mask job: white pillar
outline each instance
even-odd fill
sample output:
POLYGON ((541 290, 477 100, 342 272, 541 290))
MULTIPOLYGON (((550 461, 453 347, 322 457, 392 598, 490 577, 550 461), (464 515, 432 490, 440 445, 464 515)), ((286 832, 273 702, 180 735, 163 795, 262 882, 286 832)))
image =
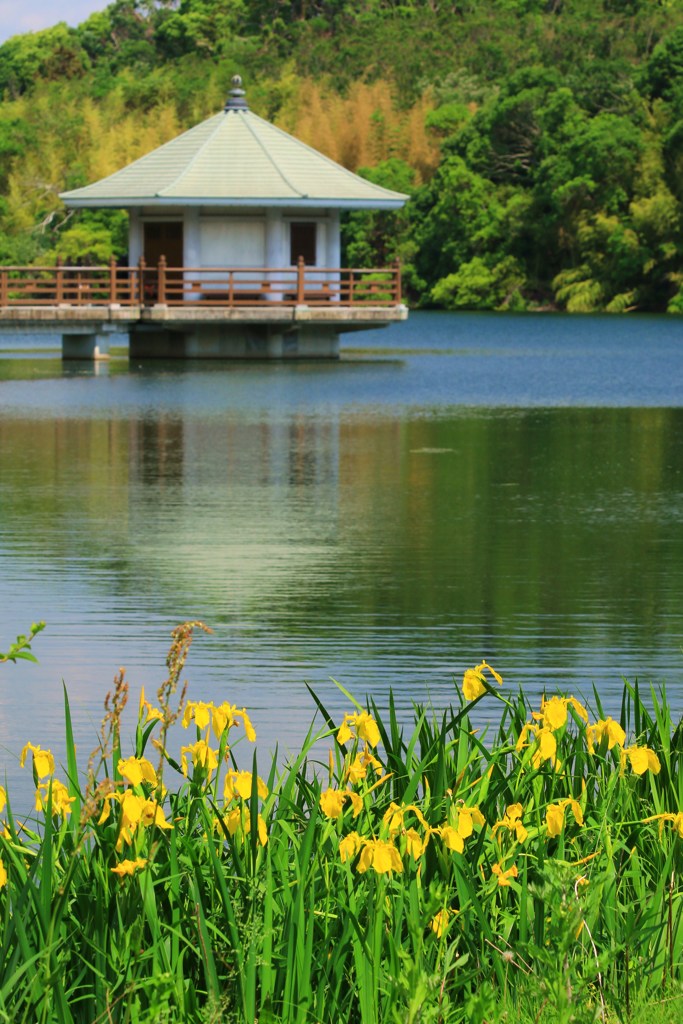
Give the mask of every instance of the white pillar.
POLYGON ((334 300, 339 301, 339 295, 336 293, 339 287, 340 279, 340 275, 337 268, 341 268, 341 245, 340 222, 340 215, 338 210, 330 210, 327 226, 326 265, 331 268, 334 268, 332 273, 328 274, 328 280, 335 288, 334 300))
POLYGON ((201 247, 199 207, 187 207, 184 212, 183 258, 184 266, 196 269, 200 267, 200 245, 201 247))
MULTIPOLYGON (((183 266, 191 268, 190 273, 185 275, 186 280, 201 281, 201 274, 197 273, 201 265, 201 236, 199 207, 187 207, 184 211, 183 234, 183 266)), ((189 300, 201 298, 201 291, 187 291, 184 296, 189 300)))
POLYGON ((138 265, 140 259, 143 255, 144 249, 144 244, 143 231, 140 213, 138 209, 129 209, 129 247, 128 260, 129 266, 134 267, 138 265))
POLYGON ((270 273, 268 277, 273 286, 273 291, 269 291, 267 296, 270 301, 281 301, 285 287, 284 278, 289 275, 284 274, 282 269, 288 265, 289 257, 286 251, 286 233, 281 211, 277 208, 266 208, 265 263, 268 268, 276 269, 277 273, 270 273))

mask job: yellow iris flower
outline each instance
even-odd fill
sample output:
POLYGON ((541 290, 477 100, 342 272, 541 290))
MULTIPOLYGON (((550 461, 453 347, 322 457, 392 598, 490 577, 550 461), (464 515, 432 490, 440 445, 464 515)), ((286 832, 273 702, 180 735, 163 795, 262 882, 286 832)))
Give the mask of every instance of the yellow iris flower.
POLYGON ((537 769, 541 767, 544 760, 550 760, 557 771, 561 767, 561 763, 557 756, 557 742, 552 730, 547 726, 540 726, 533 723, 526 723, 516 743, 516 749, 520 750, 527 745, 527 738, 530 733, 534 734, 535 746, 531 760, 532 766, 537 769))
POLYGON ((341 840, 339 844, 340 861, 343 863, 354 858, 362 846, 362 839, 356 831, 350 833, 341 840))
POLYGON ((468 701, 472 701, 486 692, 487 688, 484 672, 489 672, 494 680, 501 686, 503 682, 502 678, 485 660, 472 669, 467 669, 464 674, 462 687, 464 696, 468 701))
POLYGON ((154 768, 150 762, 145 758, 137 758, 132 756, 127 759, 119 759, 117 769, 121 776, 132 785, 140 785, 143 780, 149 783, 153 786, 157 786, 157 776, 154 768))
POLYGON ((142 818, 146 801, 144 797, 137 796, 132 791, 128 790, 121 794, 115 794, 121 807, 121 820, 124 828, 136 828, 142 818))
POLYGON ((572 798, 567 798, 557 803, 548 805, 546 812, 546 823, 549 837, 557 837, 562 831, 564 826, 565 814, 565 809, 569 807, 578 825, 582 826, 584 822, 582 811, 580 806, 576 800, 572 798))
POLYGON ((104 824, 109 819, 111 802, 115 801, 121 806, 121 818, 120 823, 122 832, 126 841, 130 842, 133 833, 141 823, 145 827, 152 825, 164 829, 171 829, 172 825, 167 820, 162 806, 158 801, 136 795, 132 790, 126 790, 122 793, 114 793, 108 794, 105 800, 102 812, 98 821, 98 825, 104 824))
POLYGON ((149 799, 144 802, 141 818, 142 824, 146 827, 153 825, 158 828, 170 830, 173 826, 167 821, 162 807, 156 800, 149 799))
POLYGON ((211 702, 202 702, 188 701, 183 715, 182 724, 185 729, 193 720, 200 730, 212 727, 217 740, 220 740, 224 732, 238 725, 241 719, 247 739, 253 743, 256 739, 256 734, 245 708, 240 710, 235 706, 225 702, 218 706, 211 702))
POLYGON ((164 721, 164 716, 161 710, 153 706, 145 698, 144 686, 141 690, 139 706, 139 719, 143 725, 155 720, 164 721))
POLYGON ((440 836, 445 845, 449 850, 461 853, 464 851, 464 840, 455 827, 445 823, 444 825, 433 830, 437 834, 440 836))
POLYGON ((518 877, 518 870, 515 864, 505 870, 500 863, 497 863, 492 866, 492 872, 497 878, 499 887, 506 887, 510 885, 510 879, 518 877))
POLYGON ((33 753, 33 764, 38 778, 43 778, 53 775, 55 770, 55 765, 54 758, 50 750, 44 750, 39 746, 35 746, 29 742, 27 742, 21 752, 20 759, 20 767, 24 767, 26 757, 29 750, 33 753))
POLYGON ((662 813, 644 819, 642 823, 647 823, 658 820, 659 822, 659 835, 661 839, 665 822, 671 822, 672 828, 678 835, 683 840, 683 812, 680 811, 676 813, 662 813))
POLYGON ((634 745, 621 751, 621 760, 622 772, 625 767, 627 757, 630 762, 633 772, 638 775, 643 775, 648 769, 654 774, 659 774, 661 767, 658 757, 651 749, 646 746, 640 746, 634 745))
MULTIPOLYGON (((250 798, 252 793, 253 779, 253 773, 246 771, 241 771, 229 770, 226 774, 224 786, 224 798, 226 802, 230 802, 237 796, 246 799, 250 798)), ((258 795, 261 799, 265 799, 268 795, 268 790, 264 781, 259 777, 257 777, 257 791, 258 795)))
POLYGON ((594 746, 600 744, 605 738, 607 741, 607 747, 609 751, 616 745, 623 746, 626 738, 626 734, 621 725, 610 717, 603 720, 599 720, 592 725, 588 725, 586 731, 586 737, 588 749, 591 754, 594 752, 594 746))
POLYGON ((405 846, 406 850, 411 857, 416 861, 422 856, 429 842, 429 831, 422 837, 413 827, 404 832, 405 846))
POLYGON ((181 748, 181 762, 183 774, 187 776, 188 772, 188 761, 187 754, 191 754, 192 762, 196 767, 200 767, 207 771, 209 778, 218 766, 218 752, 212 748, 203 740, 198 740, 196 743, 185 746, 181 748))
POLYGON ((496 834, 499 829, 504 828, 515 834, 515 838, 519 843, 523 843, 526 839, 528 835, 528 831, 522 823, 523 809, 521 804, 517 803, 508 806, 502 819, 496 822, 492 828, 491 833, 492 839, 496 834))
POLYGON ((388 827, 389 832, 392 837, 398 833, 402 828, 405 815, 410 812, 413 813, 423 827, 428 828, 428 824, 419 808, 415 805, 411 805, 400 806, 392 802, 383 817, 383 821, 388 827))
POLYGON ((367 771, 370 766, 380 775, 383 771, 383 767, 381 763, 366 747, 363 751, 357 754, 354 760, 349 766, 346 773, 347 777, 353 785, 367 777, 367 771))
POLYGON ((454 912, 446 908, 444 908, 436 913, 431 922, 431 928, 439 939, 448 927, 448 926, 452 917, 454 916, 454 912))
POLYGON ((126 859, 121 861, 115 866, 111 868, 111 872, 122 878, 127 875, 132 876, 136 871, 144 868, 147 864, 147 859, 139 857, 134 860, 126 859))
POLYGON ((373 717, 368 712, 345 714, 342 724, 337 733, 337 741, 341 746, 355 737, 367 743, 374 748, 380 743, 380 735, 378 727, 373 717))
MULTIPOLYGON (((214 825, 218 825, 222 822, 231 837, 236 837, 243 839, 250 833, 251 827, 251 816, 248 812, 244 814, 244 806, 235 808, 230 811, 220 819, 214 819, 214 825)), ((259 814, 257 818, 257 830, 259 842, 264 847, 268 841, 267 827, 264 818, 259 814)))
POLYGON ((463 839, 469 838, 472 834, 474 824, 483 827, 486 823, 484 818, 478 807, 469 807, 461 805, 456 808, 457 816, 456 829, 463 839))
POLYGON ((320 795, 320 807, 326 817, 332 819, 338 819, 343 813, 343 806, 348 794, 345 791, 329 788, 320 795))
POLYGON ((577 714, 587 723, 588 719, 588 714, 584 706, 572 696, 566 698, 554 696, 546 701, 544 697, 541 704, 541 711, 531 713, 534 719, 542 721, 543 726, 554 732, 563 727, 567 723, 568 707, 573 707, 577 714))
POLYGON ((39 812, 46 808, 50 789, 52 787, 51 795, 52 799, 52 816, 56 815, 65 816, 71 813, 71 804, 75 801, 76 797, 70 795, 67 787, 60 781, 53 778, 50 782, 39 784, 37 791, 36 789, 35 809, 39 812))
POLYGON ((464 841, 472 835, 474 823, 480 826, 485 825, 485 820, 478 807, 468 807, 463 805, 451 809, 451 820, 436 828, 429 830, 440 836, 447 849, 460 853, 464 851, 464 841))
POLYGON ((242 815, 241 808, 237 807, 232 810, 222 817, 222 821, 231 837, 235 835, 241 823, 242 815))
POLYGON ((7 883, 8 879, 8 875, 4 864, 0 858, 0 888, 3 888, 7 883))
POLYGON ((403 864, 398 850, 391 842, 380 840, 365 840, 363 848, 361 852, 357 869, 358 873, 364 873, 371 867, 379 874, 403 871, 403 864))
POLYGON ((7 796, 4 787, 0 786, 0 814, 4 809, 7 802, 7 796))
POLYGON ((354 819, 359 815, 363 807, 363 801, 360 795, 348 790, 338 790, 329 788, 320 794, 320 806, 323 813, 327 818, 334 819, 340 818, 343 813, 345 801, 348 799, 351 802, 354 819))

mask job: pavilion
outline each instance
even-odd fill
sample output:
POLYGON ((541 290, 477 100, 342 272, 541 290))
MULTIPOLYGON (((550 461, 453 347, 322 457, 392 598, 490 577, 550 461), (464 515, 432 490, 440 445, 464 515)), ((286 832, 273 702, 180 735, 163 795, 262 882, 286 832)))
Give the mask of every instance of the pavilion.
POLYGON ((225 109, 105 179, 60 195, 68 208, 123 208, 129 213, 129 268, 141 268, 138 300, 145 307, 138 322, 130 324, 131 356, 231 357, 337 356, 339 332, 383 325, 408 316, 401 301, 399 268, 345 270, 341 267, 340 212, 346 210, 396 210, 409 198, 363 179, 250 111, 239 75, 234 77, 225 109))

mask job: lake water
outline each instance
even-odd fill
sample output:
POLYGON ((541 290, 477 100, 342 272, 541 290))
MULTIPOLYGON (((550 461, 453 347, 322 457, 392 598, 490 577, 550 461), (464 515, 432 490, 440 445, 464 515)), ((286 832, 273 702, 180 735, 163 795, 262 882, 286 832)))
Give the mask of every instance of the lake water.
POLYGON ((613 712, 622 677, 666 683, 677 714, 683 709, 683 324, 678 318, 519 316, 421 313, 388 330, 347 336, 339 364, 132 364, 114 359, 108 367, 63 366, 53 354, 3 352, 0 361, 0 650, 37 618, 48 622, 34 646, 41 664, 0 665, 0 761, 16 803, 29 799, 30 771, 18 769, 18 753, 26 740, 63 751, 62 678, 68 687, 82 765, 95 743, 103 698, 119 665, 126 666, 134 704, 142 684, 152 696, 162 679, 170 629, 185 618, 202 618, 215 632, 195 641, 186 672, 192 697, 248 707, 259 735, 259 751, 296 749, 314 714, 308 681, 339 718, 349 705, 330 679, 385 706, 391 687, 405 716, 414 700, 448 706, 465 669, 485 657, 503 674, 507 688, 522 685, 535 698, 546 686, 589 695, 593 682, 613 712))

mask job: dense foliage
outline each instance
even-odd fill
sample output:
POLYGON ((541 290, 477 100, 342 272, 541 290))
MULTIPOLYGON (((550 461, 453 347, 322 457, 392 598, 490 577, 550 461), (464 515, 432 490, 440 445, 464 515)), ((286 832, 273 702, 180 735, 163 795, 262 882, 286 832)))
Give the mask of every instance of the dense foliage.
POLYGON ((560 308, 572 311, 683 310, 682 168, 683 164, 683 0, 299 0, 293 4, 282 0, 118 0, 74 29, 64 26, 12 38, 0 48, 0 261, 23 262, 67 257, 99 261, 104 251, 125 251, 125 218, 116 213, 65 213, 57 193, 107 174, 219 108, 235 70, 244 75, 252 108, 374 180, 412 192, 413 200, 400 215, 350 214, 345 227, 346 262, 361 265, 400 256, 412 300, 452 308, 560 308))
MULTIPOLYGON (((284 768, 275 756, 261 779, 252 747, 256 734, 245 708, 188 700, 182 673, 196 622, 175 629, 166 678, 153 704, 141 697, 133 750, 121 749, 127 684, 121 671, 108 698, 99 742, 85 770, 78 764, 66 699, 67 764, 57 765, 51 751, 29 740, 20 761, 34 772, 37 814, 21 821, 0 786, 0 810, 6 810, 6 825, 0 835, 0 1019, 51 1024, 239 1024, 390 1024, 498 1024, 513 1019, 541 1024, 614 1024, 632 1019, 644 1004, 655 1004, 658 1024, 680 1021, 683 960, 681 728, 674 727, 665 694, 649 694, 649 711, 637 685, 625 684, 620 721, 604 715, 596 694, 597 719, 574 696, 545 696, 538 710, 506 691, 500 675, 485 662, 465 671, 457 704, 439 720, 429 708, 416 707, 412 730, 401 728, 392 705, 383 716, 352 701, 342 722, 334 723, 319 703, 323 723, 284 768), (469 712, 481 700, 499 702, 500 724, 487 736, 471 728, 469 712)), ((28 650, 39 623, 0 660, 28 650)))

